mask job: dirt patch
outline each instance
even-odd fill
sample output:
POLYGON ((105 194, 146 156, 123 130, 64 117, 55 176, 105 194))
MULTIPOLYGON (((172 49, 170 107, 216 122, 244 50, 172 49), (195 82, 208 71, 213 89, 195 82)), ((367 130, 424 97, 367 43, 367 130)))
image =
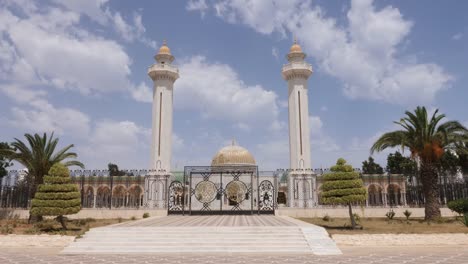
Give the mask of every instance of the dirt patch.
POLYGON ((432 222, 428 222, 421 218, 416 218, 407 220, 399 218, 391 220, 387 220, 386 218, 361 218, 360 223, 361 229, 352 230, 349 228, 350 224, 349 218, 331 218, 327 221, 325 221, 321 218, 300 218, 300 220, 313 224, 324 227, 331 235, 336 234, 427 234, 450 233, 468 233, 468 227, 464 226, 458 219, 452 218, 442 218, 437 221, 432 222))
POLYGON ((91 228, 104 226, 123 222, 129 220, 117 219, 92 219, 92 218, 72 220, 67 221, 67 230, 63 230, 61 226, 57 221, 50 219, 35 223, 28 223, 28 220, 14 218, 12 219, 6 219, 0 220, 0 234, 6 235, 10 234, 27 235, 36 235, 40 234, 74 236, 80 236, 91 228))

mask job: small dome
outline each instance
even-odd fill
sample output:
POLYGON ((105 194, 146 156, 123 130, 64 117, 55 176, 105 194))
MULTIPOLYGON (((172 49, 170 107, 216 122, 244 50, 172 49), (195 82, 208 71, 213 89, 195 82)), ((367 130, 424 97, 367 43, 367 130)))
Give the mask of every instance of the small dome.
POLYGON ((158 54, 171 54, 169 47, 167 45, 166 41, 164 40, 163 44, 159 50, 158 54))
POLYGON ((234 141, 233 141, 232 145, 226 146, 219 150, 212 160, 211 166, 219 166, 240 165, 256 165, 255 160, 252 154, 246 149, 240 146, 236 145, 234 141))
POLYGON ((290 53, 302 53, 302 49, 300 45, 296 43, 295 43, 291 46, 290 51, 290 53))
POLYGON ((302 49, 300 45, 297 42, 296 38, 294 38, 294 43, 291 47, 290 49, 290 53, 302 53, 302 49))

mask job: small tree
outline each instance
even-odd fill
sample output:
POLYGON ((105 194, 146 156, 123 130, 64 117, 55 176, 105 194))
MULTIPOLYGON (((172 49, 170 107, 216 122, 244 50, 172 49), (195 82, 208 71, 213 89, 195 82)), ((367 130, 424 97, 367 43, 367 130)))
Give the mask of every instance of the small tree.
MULTIPOLYGON (((1 179, 8 174, 7 169, 7 167, 11 166, 12 164, 7 158, 2 155, 1 156, 1 151, 0 152, 0 182, 1 184, 1 179)), ((11 150, 9 149, 11 149, 7 142, 0 142, 0 150, 11 150)))
POLYGON ((384 172, 383 168, 377 163, 375 163, 374 159, 371 157, 369 157, 367 161, 363 161, 362 164, 362 168, 363 174, 383 174, 384 172))
POLYGON ((58 163, 51 167, 48 174, 44 178, 44 184, 39 185, 31 206, 30 214, 36 216, 57 216, 56 220, 61 223, 62 227, 66 230, 64 215, 74 214, 80 211, 81 207, 81 195, 76 185, 71 183, 69 171, 65 165, 58 163))
POLYGON ((353 171, 352 165, 347 165, 344 159, 341 158, 337 160, 336 165, 331 167, 332 173, 323 176, 323 183, 321 187, 322 191, 321 197, 324 204, 343 205, 348 205, 352 228, 355 229, 356 223, 352 210, 352 204, 362 202, 366 200, 366 190, 363 186, 363 183, 359 176, 359 173, 353 171))

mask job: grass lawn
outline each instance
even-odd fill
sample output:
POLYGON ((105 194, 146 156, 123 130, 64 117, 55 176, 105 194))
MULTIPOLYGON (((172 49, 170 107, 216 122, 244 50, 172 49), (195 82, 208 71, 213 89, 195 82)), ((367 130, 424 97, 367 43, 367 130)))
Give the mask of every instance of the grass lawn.
POLYGON ((331 234, 386 234, 384 233, 393 234, 418 234, 441 233, 468 233, 468 227, 465 227, 459 220, 455 220, 452 216, 451 218, 443 218, 435 222, 427 222, 422 219, 412 218, 408 221, 404 218, 395 218, 392 220, 388 220, 385 218, 361 218, 359 224, 363 229, 349 230, 350 222, 349 218, 332 218, 328 221, 325 221, 321 218, 299 218, 299 220, 324 227, 331 234))
POLYGON ((42 234, 79 236, 83 234, 91 228, 109 225, 119 223, 128 220, 118 219, 98 219, 86 218, 88 219, 71 220, 67 221, 67 230, 63 230, 59 222, 52 220, 46 220, 32 224, 28 224, 28 219, 4 219, 0 220, 0 233, 4 235, 9 234, 42 234))

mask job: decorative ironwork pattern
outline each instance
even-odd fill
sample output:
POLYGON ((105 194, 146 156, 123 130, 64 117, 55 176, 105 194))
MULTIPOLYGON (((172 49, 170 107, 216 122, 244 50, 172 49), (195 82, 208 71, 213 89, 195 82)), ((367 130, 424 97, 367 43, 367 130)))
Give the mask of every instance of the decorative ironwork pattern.
POLYGON ((203 204, 212 202, 216 197, 216 195, 218 191, 215 184, 213 182, 206 180, 199 182, 195 187, 195 198, 203 204))
POLYGON ((238 180, 236 180, 229 182, 226 186, 225 193, 228 199, 233 202, 239 204, 245 200, 249 192, 249 190, 246 185, 246 184, 238 180))
POLYGON ((259 190, 259 210, 262 211, 270 211, 274 210, 275 203, 274 198, 274 194, 275 192, 273 184, 269 181, 267 180, 263 180, 259 185, 258 192, 259 190))
POLYGON ((183 205, 184 199, 183 194, 184 188, 183 184, 179 181, 174 181, 170 184, 169 189, 169 198, 168 202, 169 202, 168 206, 168 210, 171 211, 182 211, 183 209, 183 205))

